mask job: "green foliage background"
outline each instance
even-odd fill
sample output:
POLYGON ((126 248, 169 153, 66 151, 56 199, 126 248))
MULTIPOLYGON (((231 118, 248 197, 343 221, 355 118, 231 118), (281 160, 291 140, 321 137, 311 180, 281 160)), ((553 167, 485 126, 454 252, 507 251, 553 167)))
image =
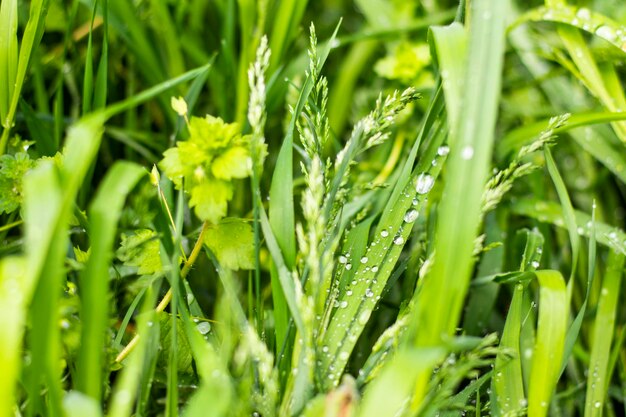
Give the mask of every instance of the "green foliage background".
POLYGON ((626 102, 623 61, 626 56, 626 5, 614 1, 416 0, 182 0, 0 0, 0 342, 0 417, 9 416, 421 416, 617 416, 626 414, 626 320, 622 278, 625 260, 626 102))

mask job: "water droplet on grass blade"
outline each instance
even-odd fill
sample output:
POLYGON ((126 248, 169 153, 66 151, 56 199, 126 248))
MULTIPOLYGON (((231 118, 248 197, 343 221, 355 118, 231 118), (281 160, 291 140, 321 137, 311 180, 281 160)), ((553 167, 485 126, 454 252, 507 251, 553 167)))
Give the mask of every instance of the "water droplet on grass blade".
POLYGON ((473 156, 474 155, 474 151, 473 147, 468 145, 469 146, 466 146, 462 149, 461 154, 462 159, 466 160, 470 160, 473 156))
POLYGON ((411 223, 415 221, 418 217, 419 216, 419 212, 417 210, 413 209, 412 209, 408 211, 407 212, 404 217, 404 222, 409 223, 411 223))
POLYGON ((368 262, 368 258, 367 256, 363 256, 360 260, 360 261, 362 264, 366 264, 368 262))
POLYGON ((199 332, 204 335, 208 333, 209 332, 211 327, 209 323, 207 322, 202 322, 198 324, 197 325, 196 327, 199 332))
POLYGON ((402 245, 404 242, 404 238, 401 236, 396 236, 393 241, 394 244, 397 245, 402 245))
POLYGON ((434 179, 431 175, 426 173, 422 173, 417 177, 416 186, 416 192, 419 194, 425 194, 429 192, 432 188, 434 184, 434 179))

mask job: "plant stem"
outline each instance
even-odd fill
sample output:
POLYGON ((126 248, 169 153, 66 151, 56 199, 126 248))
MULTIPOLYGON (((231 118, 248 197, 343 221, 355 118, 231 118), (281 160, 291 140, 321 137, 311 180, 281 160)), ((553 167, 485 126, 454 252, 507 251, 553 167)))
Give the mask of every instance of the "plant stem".
MULTIPOLYGON (((209 226, 208 222, 205 221, 202 226, 199 236, 189 257, 186 261, 181 272, 181 278, 185 278, 188 274, 200 254, 204 240, 204 235, 209 226)), ((127 357, 137 344, 139 339, 140 335, 136 334, 128 344, 118 355, 114 361, 120 363, 127 357)), ((172 299, 172 289, 170 288, 156 307, 156 312, 163 312, 172 299)))

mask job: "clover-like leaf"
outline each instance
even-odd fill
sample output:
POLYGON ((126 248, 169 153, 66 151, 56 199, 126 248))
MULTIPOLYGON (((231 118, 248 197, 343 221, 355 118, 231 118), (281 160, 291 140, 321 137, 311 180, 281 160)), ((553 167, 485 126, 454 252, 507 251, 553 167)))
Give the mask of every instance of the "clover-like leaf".
POLYGON ((160 253, 160 244, 155 231, 148 229, 139 229, 131 235, 122 235, 121 245, 117 252, 117 256, 125 265, 133 267, 138 267, 137 273, 141 275, 148 275, 160 272, 163 270, 160 253))
POLYGON ((28 154, 24 152, 20 152, 14 155, 4 155, 0 156, 0 213, 4 212, 9 213, 15 211, 20 207, 22 200, 22 179, 25 173, 35 165, 35 161, 31 160, 28 154))
POLYGON ((234 178, 245 178, 251 174, 252 162, 248 149, 241 146, 238 146, 230 148, 213 160, 211 167, 211 171, 216 178, 227 180, 234 178))
POLYGON ((228 207, 228 202, 232 199, 233 193, 232 185, 228 182, 217 180, 209 180, 207 179, 202 182, 191 189, 191 198, 189 202, 190 207, 195 207, 195 214, 202 220, 208 221, 216 225, 222 218, 226 216, 228 207))
POLYGON ((241 219, 230 218, 225 218, 220 223, 211 227, 206 231, 205 238, 205 242, 209 249, 214 253, 222 267, 233 270, 246 269, 254 269, 255 265, 254 258, 254 237, 252 228, 250 224, 241 219))

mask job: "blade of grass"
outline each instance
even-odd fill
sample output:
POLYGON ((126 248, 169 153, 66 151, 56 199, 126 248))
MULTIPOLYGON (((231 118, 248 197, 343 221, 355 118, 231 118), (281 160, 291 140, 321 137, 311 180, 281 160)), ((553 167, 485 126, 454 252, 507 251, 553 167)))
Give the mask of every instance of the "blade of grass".
POLYGON ((544 270, 535 272, 540 286, 539 293, 539 311, 536 342, 533 352, 533 357, 530 378, 530 385, 528 397, 528 417, 542 417, 547 415, 548 407, 559 377, 565 340, 568 313, 567 292, 562 275, 557 271, 544 270))
POLYGON ((109 264, 113 257, 113 245, 116 234, 117 225, 125 198, 146 171, 137 165, 125 162, 119 162, 110 169, 102 183, 89 209, 91 252, 81 280, 81 299, 82 303, 81 316, 82 321, 89 324, 82 327, 81 341, 77 366, 77 388, 99 402, 102 394, 103 346, 107 345, 105 336, 108 319, 109 289, 109 264))
MULTIPOLYGON (((492 383, 492 391, 493 395, 491 413, 500 416, 510 416, 519 415, 521 409, 525 408, 527 403, 524 391, 521 360, 520 340, 522 325, 524 319, 523 299, 526 288, 524 283, 520 282, 514 286, 513 298, 510 305, 500 343, 500 351, 496 358, 492 383)), ((544 238, 538 230, 527 231, 527 239, 520 270, 522 272, 535 270, 539 264, 543 248, 544 238)))
MULTIPOLYGON (((481 219, 480 213, 483 189, 488 174, 500 88, 501 73, 504 50, 504 38, 505 18, 508 7, 508 1, 476 0, 471 3, 472 25, 469 30, 467 70, 462 95, 463 101, 458 128, 452 128, 456 135, 450 138, 451 151, 444 191, 438 213, 439 221, 436 231, 435 258, 430 271, 423 282, 414 319, 416 331, 414 342, 418 347, 431 347, 439 344, 443 335, 450 335, 454 332, 461 313, 473 263, 472 251, 481 219), (458 201, 464 201, 464 209, 461 214, 458 210, 458 201)), ((415 390, 411 408, 416 411, 422 403, 431 369, 421 372, 415 390)))
MULTIPOLYGON (((498 141, 497 152, 498 158, 503 158, 508 154, 521 147, 531 142, 537 135, 548 127, 550 118, 526 124, 507 133, 502 140, 498 141)), ((566 132, 576 128, 616 121, 626 120, 626 113, 622 112, 615 112, 615 113, 603 111, 604 112, 592 112, 576 114, 571 115, 567 123, 560 127, 555 129, 555 133, 566 132)))
MULTIPOLYGON (((0 139, 0 155, 5 153, 10 131, 13 125, 14 119, 30 59, 33 52, 38 46, 43 34, 43 28, 49 0, 34 0, 30 4, 29 18, 23 33, 19 50, 19 55, 14 80, 14 87, 6 116, 0 122, 4 128, 0 139)), ((10 31, 12 26, 9 26, 4 29, 10 31)), ((11 50, 15 46, 9 46, 11 50)), ((10 40, 9 43, 14 41, 10 40)))
MULTIPOLYGON (((513 213, 533 218, 541 222, 549 223, 562 228, 566 228, 562 208, 559 204, 540 200, 524 198, 514 201, 511 207, 513 213)), ((626 254, 626 249, 623 244, 626 239, 626 234, 622 229, 597 221, 593 223, 595 238, 597 242, 619 253, 626 254)), ((592 217, 587 214, 576 210, 574 214, 577 226, 577 234, 589 238, 591 234, 592 217)))
POLYGON ((0 328, 0 367, 3 371, 3 376, 0 380, 0 416, 9 416, 13 414, 16 397, 16 390, 21 368, 22 343, 27 315, 26 297, 29 291, 26 279, 26 264, 24 258, 12 257, 5 257, 0 262, 0 306, 0 320, 3 324, 0 328))
MULTIPOLYGON (((271 230, 276 239, 278 247, 282 254, 284 265, 288 270, 292 270, 295 265, 296 254, 294 201, 293 192, 293 139, 297 120, 303 109, 314 86, 315 81, 309 75, 304 83, 284 137, 273 174, 270 188, 269 219, 271 230)), ((286 300, 280 270, 272 268, 271 274, 272 296, 274 305, 276 336, 276 346, 280 348, 285 342, 288 335, 288 325, 289 319, 286 300)), ((327 47, 320 51, 319 60, 319 68, 322 68, 331 49, 327 47)), ((335 39, 339 28, 340 22, 336 27, 331 39, 335 39)), ((283 361, 281 357, 278 363, 288 366, 289 361, 283 361)), ((272 57, 277 53, 272 48, 272 57)), ((294 309, 290 304, 288 309, 294 309)))
POLYGON ((18 17, 18 4, 17 0, 4 0, 0 5, 0 37, 0 123, 6 128, 5 121, 7 117, 11 99, 15 88, 15 80, 18 61, 18 44, 17 39, 18 17))
POLYGON ((605 275, 602 284, 594 326, 586 394, 585 401, 585 417, 591 417, 602 416, 602 411, 608 396, 608 388, 610 384, 609 359, 614 332, 620 290, 624 265, 626 257, 610 250, 607 262, 605 275))

